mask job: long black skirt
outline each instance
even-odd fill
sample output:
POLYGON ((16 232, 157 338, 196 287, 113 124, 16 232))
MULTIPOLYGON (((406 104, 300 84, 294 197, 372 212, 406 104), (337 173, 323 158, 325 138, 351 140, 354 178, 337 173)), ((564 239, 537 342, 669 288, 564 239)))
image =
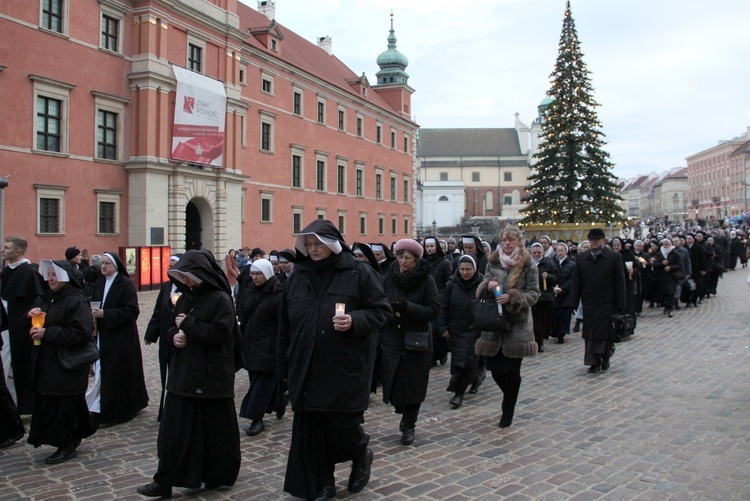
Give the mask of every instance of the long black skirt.
POLYGON ((200 399, 186 398, 167 393, 157 441, 159 464, 157 471, 153 478, 158 484, 196 489, 204 483, 212 487, 233 485, 237 478, 241 461, 238 423, 233 399, 200 399))
POLYGON ((334 478, 335 464, 353 460, 362 456, 367 448, 369 437, 361 426, 364 421, 363 412, 353 413, 335 413, 295 412, 293 422, 292 434, 284 486, 284 491, 301 498, 314 498, 326 482, 330 482, 334 478))
MULTIPOLYGON (((13 399, 5 383, 3 374, 0 372, 0 442, 12 438, 17 440, 25 434, 25 430, 20 415, 13 399)), ((0 362, 0 369, 2 365, 0 362)))
POLYGON ((65 447, 74 442, 93 435, 97 428, 90 416, 84 393, 66 396, 53 396, 36 393, 29 434, 27 442, 36 447, 43 445, 49 445, 59 448, 65 447))
POLYGON ((584 364, 589 366, 594 365, 600 365, 603 359, 612 357, 615 351, 615 344, 611 341, 586 341, 585 343, 585 349, 584 364))

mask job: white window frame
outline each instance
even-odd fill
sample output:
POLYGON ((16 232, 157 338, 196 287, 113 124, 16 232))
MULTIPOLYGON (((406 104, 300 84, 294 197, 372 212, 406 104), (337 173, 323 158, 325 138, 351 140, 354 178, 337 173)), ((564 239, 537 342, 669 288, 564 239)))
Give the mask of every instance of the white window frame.
POLYGON ((99 190, 95 190, 97 198, 96 229, 96 236, 119 236, 121 232, 121 198, 123 193, 118 191, 99 190), (100 220, 100 202, 107 202, 115 204, 115 229, 114 233, 104 233, 100 232, 99 220, 100 220))
POLYGON ((273 193, 268 191, 261 191, 260 194, 259 220, 260 224, 272 224, 274 221, 273 193), (263 220, 263 202, 268 200, 269 206, 269 220, 263 220))
POLYGON ((36 216, 36 234, 48 236, 57 235, 63 235, 66 233, 65 228, 65 192, 68 186, 59 186, 35 184, 37 201, 36 202, 37 213, 36 216), (41 199, 55 199, 59 200, 58 212, 59 227, 57 233, 51 232, 42 232, 40 223, 41 209, 41 199))
POLYGON ((394 127, 390 129, 391 133, 391 144, 390 148, 395 150, 397 146, 397 131, 394 127))
POLYGON ((328 155, 324 153, 320 152, 316 152, 315 159, 315 191, 322 192, 328 192, 327 188, 328 184, 328 155), (323 163, 323 190, 319 189, 318 184, 318 165, 319 161, 323 163))
POLYGON ((383 234, 384 236, 386 228, 385 225, 385 214, 379 212, 378 217, 378 235, 382 236, 383 234))
POLYGON ((304 116, 304 90, 300 87, 294 85, 292 89, 293 91, 292 110, 292 114, 296 116, 304 116), (300 97, 300 107, 299 113, 296 113, 294 109, 294 95, 299 93, 300 97))
POLYGON ((326 209, 322 208, 318 208, 317 210, 316 208, 316 218, 319 219, 326 219, 326 209))
POLYGON ((315 109, 316 115, 316 122, 322 125, 326 125, 327 121, 326 119, 327 109, 327 102, 326 98, 322 96, 318 96, 317 98, 316 111, 315 109), (323 105, 322 112, 322 121, 321 116, 319 108, 322 103, 322 107, 323 105))
POLYGON ((384 169, 376 167, 375 172, 375 200, 384 200, 383 194, 384 188, 383 190, 384 169))
POLYGON ((398 175, 395 173, 391 173, 390 178, 390 189, 391 187, 390 200, 392 202, 398 202, 398 175))
POLYGON ((299 228, 300 232, 304 227, 304 211, 302 207, 292 207, 292 233, 297 236, 298 232, 295 232, 294 221, 295 215, 299 215, 299 222, 300 220, 299 228))
POLYGON ((364 128, 365 130, 364 116, 358 113, 357 112, 356 121, 356 128, 355 132, 357 137, 362 138, 364 137, 364 128))
POLYGON ((275 121, 276 115, 259 109, 260 128, 259 126, 259 149, 262 153, 273 154, 275 151, 275 121), (263 149, 263 124, 269 124, 270 126, 269 149, 263 149))
POLYGON ((348 164, 346 160, 342 158, 337 158, 336 181, 336 193, 340 195, 347 195, 348 170, 348 164), (343 190, 339 192, 339 168, 342 168, 343 166, 343 184, 342 182, 343 190))
POLYGON ((68 150, 68 133, 70 101, 70 91, 76 87, 76 86, 37 75, 29 75, 29 77, 34 83, 34 90, 31 125, 32 129, 32 150, 39 153, 55 155, 63 155, 67 156, 68 150), (60 100, 62 103, 62 108, 60 130, 60 151, 58 152, 37 149, 37 102, 39 96, 60 100))
POLYGON ((339 131, 347 132, 346 131, 346 107, 342 106, 338 106, 337 120, 337 126, 339 131), (342 113, 343 114, 342 118, 344 119, 340 120, 339 119, 342 113))
POLYGON ((397 235, 398 233, 398 216, 396 215, 392 215, 391 218, 391 231, 392 235, 397 235))
MULTIPOLYGON (((123 43, 125 23, 125 11, 119 3, 109 0, 99 0, 101 5, 100 12, 99 49, 106 51, 119 54, 123 54, 123 43), (103 47, 101 44, 101 30, 103 19, 105 15, 115 19, 118 21, 118 26, 117 47, 115 50, 103 47)), ((65 3, 68 4, 72 0, 66 0, 65 3)))
POLYGON ((120 164, 124 163, 124 148, 125 136, 124 132, 125 126, 125 107, 129 100, 96 91, 90 91, 95 99, 96 112, 94 122, 94 152, 93 157, 96 161, 107 162, 114 162, 120 164), (117 114, 116 160, 108 159, 98 157, 98 112, 101 110, 117 114))
POLYGON ((355 196, 365 198, 366 188, 365 163, 357 162, 355 165, 355 196), (361 183, 361 193, 357 193, 357 188, 356 183, 358 172, 360 177, 361 183))
POLYGON ((337 214, 337 227, 339 231, 342 235, 346 235, 346 225, 347 221, 346 218, 346 210, 339 210, 337 214), (343 218, 343 222, 342 224, 342 220, 343 218))
POLYGON ((376 143, 382 145, 383 143, 383 128, 382 123, 378 122, 376 122, 376 143))
POLYGON ((366 235, 367 233, 367 213, 365 212, 360 212, 359 219, 359 229, 360 235, 366 235), (363 222, 364 224, 364 232, 363 229, 363 222))
POLYGON ((39 27, 46 32, 54 34, 60 36, 68 37, 69 19, 69 6, 72 0, 62 0, 62 22, 61 31, 59 32, 49 29, 43 26, 43 20, 44 2, 43 0, 39 0, 39 27))
POLYGON ((261 93, 267 95, 274 96, 275 92, 275 75, 267 71, 261 70, 261 90, 260 88, 261 93), (263 87, 265 81, 269 82, 270 90, 264 90, 263 87))
POLYGON ((290 187, 293 189, 304 189, 305 185, 305 148, 301 146, 297 145, 291 145, 291 151, 289 160, 290 176, 290 187), (293 156, 300 156, 300 182, 299 186, 294 186, 293 169, 293 156))
POLYGON ((192 71, 196 71, 190 67, 190 45, 193 45, 197 47, 201 48, 201 52, 200 71, 197 73, 205 74, 206 66, 206 41, 196 37, 188 33, 186 44, 186 52, 185 67, 192 71))
POLYGON ((240 85, 245 86, 247 86, 247 66, 245 65, 240 65, 239 70, 239 81, 240 85))

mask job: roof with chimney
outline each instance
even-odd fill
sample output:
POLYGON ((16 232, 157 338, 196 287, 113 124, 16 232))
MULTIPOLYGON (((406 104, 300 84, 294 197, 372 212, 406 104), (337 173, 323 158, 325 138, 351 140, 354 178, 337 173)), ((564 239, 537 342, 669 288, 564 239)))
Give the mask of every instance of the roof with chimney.
POLYGON ((499 157, 524 156, 522 152, 517 131, 513 128, 460 128, 434 129, 422 128, 419 132, 419 138, 417 150, 417 157, 499 157))

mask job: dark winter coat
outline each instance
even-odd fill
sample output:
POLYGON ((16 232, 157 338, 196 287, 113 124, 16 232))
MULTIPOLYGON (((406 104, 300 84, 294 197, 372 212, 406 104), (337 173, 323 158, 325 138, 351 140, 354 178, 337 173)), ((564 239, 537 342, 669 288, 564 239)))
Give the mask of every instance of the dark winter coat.
POLYGON ((577 307, 577 302, 575 305, 570 303, 569 298, 572 287, 573 273, 577 264, 568 257, 566 257, 561 264, 556 256, 553 259, 556 273, 557 285, 561 290, 561 292, 555 296, 554 305, 556 308, 577 307))
MULTIPOLYGON (((176 281, 172 272, 189 272, 204 281, 201 285, 189 289, 182 285, 184 291, 175 305, 173 318, 181 314, 187 315, 178 328, 185 334, 187 342, 183 348, 176 348, 170 363, 167 389, 170 393, 186 398, 209 399, 234 398, 235 350, 237 327, 235 310, 227 278, 209 251, 202 249, 187 251, 168 273, 171 280, 176 281)), ((169 330, 170 343, 179 330, 174 323, 169 330)))
POLYGON ((279 320, 281 311, 283 287, 275 275, 258 288, 253 283, 241 298, 239 309, 240 327, 243 334, 243 349, 245 357, 246 369, 250 372, 261 372, 276 373, 276 352, 278 337, 279 320))
POLYGON ((706 271, 707 267, 705 251, 701 245, 694 243, 692 246, 686 247, 688 251, 690 258, 691 264, 692 276, 698 275, 706 271))
POLYGON ((665 295, 675 293, 678 284, 686 277, 682 267, 682 260, 679 254, 673 246, 672 250, 667 255, 667 264, 663 264, 665 260, 661 251, 657 252, 649 262, 653 270, 655 280, 659 291, 665 295), (669 266, 669 270, 665 269, 669 266))
MULTIPOLYGON (((124 272, 124 266, 117 262, 119 272, 115 278, 101 307, 105 317, 97 319, 98 341, 100 352, 101 380, 101 422, 116 423, 128 421, 148 404, 148 396, 145 385, 140 341, 136 322, 139 315, 138 297, 133 282, 124 272)), ((94 286, 92 300, 102 302, 106 278, 102 276, 94 286)))
POLYGON ((537 302, 534 306, 539 307, 545 306, 552 307, 555 299, 554 292, 553 293, 554 286, 558 284, 557 269, 550 259, 543 257, 537 266, 540 296, 537 302), (548 275, 545 281, 542 276, 545 271, 548 275))
POLYGON ((439 252, 431 255, 425 254, 425 261, 428 262, 430 275, 435 281, 439 294, 442 294, 453 272, 452 266, 449 260, 439 252))
MULTIPOLYGON (((159 358, 160 368, 166 369, 174 349, 169 333, 169 329, 173 324, 173 320, 172 311, 174 306, 172 300, 172 293, 173 285, 170 280, 161 284, 159 293, 155 302, 153 312, 144 335, 144 340, 151 343, 159 342, 159 358)), ((166 379, 166 370, 161 375, 164 382, 166 379)))
POLYGON ((439 311, 439 296, 435 282, 429 273, 429 266, 424 260, 420 260, 414 269, 404 276, 396 262, 384 279, 384 289, 391 303, 403 302, 407 308, 397 315, 392 316, 385 328, 383 355, 383 401, 398 406, 418 404, 424 401, 426 394, 432 360, 432 346, 425 352, 406 350, 404 346, 404 331, 429 331, 430 322, 437 318, 439 311))
POLYGON ((385 322, 391 311, 389 303, 382 287, 382 280, 369 264, 358 260, 346 249, 338 255, 331 269, 319 273, 314 269, 313 261, 308 257, 297 263, 293 273, 284 285, 277 354, 278 378, 287 381, 293 411, 332 412, 361 412, 368 408, 371 381, 379 329, 385 322), (352 327, 347 332, 336 331, 333 326, 336 303, 346 303, 345 312, 352 317, 352 327), (323 289, 315 293, 312 273, 321 274, 323 289))
POLYGON ((48 291, 38 299, 34 306, 39 307, 46 312, 44 335, 37 355, 33 380, 34 390, 43 395, 82 395, 87 391, 89 367, 88 365, 76 370, 67 370, 61 366, 59 350, 63 348, 71 350, 82 348, 91 341, 91 335, 93 328, 93 317, 82 286, 74 285, 71 281, 56 292, 48 291))
POLYGON ((619 311, 625 311, 626 301, 625 272, 620 254, 607 247, 602 247, 601 253, 595 260, 591 254, 591 249, 578 254, 577 264, 573 276, 573 286, 569 300, 571 305, 582 302, 584 323, 583 332, 583 338, 588 341, 611 341, 611 316, 619 311))
POLYGON ((475 274, 468 282, 457 276, 447 284, 442 298, 439 315, 437 321, 437 329, 439 334, 448 331, 450 337, 449 342, 451 354, 451 367, 456 368, 466 367, 468 361, 475 358, 474 345, 480 333, 470 328, 472 318, 470 306, 471 300, 475 298, 476 289, 483 279, 483 274, 475 273, 475 274))
POLYGON ((34 397, 31 385, 33 366, 33 342, 29 334, 31 322, 27 314, 36 300, 47 288, 39 272, 38 266, 29 262, 24 262, 13 268, 9 265, 5 266, 0 284, 1 298, 7 302, 7 314, 9 325, 9 340, 11 359, 11 366, 14 374, 18 409, 21 414, 31 414, 33 409, 34 397))

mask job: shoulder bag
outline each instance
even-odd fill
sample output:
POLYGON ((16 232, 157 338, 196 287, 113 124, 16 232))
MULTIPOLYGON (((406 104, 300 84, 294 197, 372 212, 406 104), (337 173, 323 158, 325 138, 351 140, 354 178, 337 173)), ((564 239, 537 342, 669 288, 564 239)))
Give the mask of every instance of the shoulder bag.
POLYGON ((627 313, 625 314, 615 314, 611 317, 612 335, 612 342, 619 343, 624 338, 633 334, 634 333, 635 323, 633 316, 627 313))
POLYGON ((84 346, 66 347, 62 347, 58 348, 58 352, 59 360, 63 368, 71 371, 78 370, 91 364, 99 360, 100 355, 99 350, 92 338, 84 346))
POLYGON ((404 338, 404 346, 406 350, 413 351, 427 351, 429 348, 429 339, 430 331, 421 331, 403 330, 404 338))
POLYGON ((503 315, 499 315, 496 301, 493 299, 473 299, 470 306, 471 314, 471 320, 470 327, 476 330, 496 332, 510 331, 512 326, 507 311, 503 307, 503 315))

